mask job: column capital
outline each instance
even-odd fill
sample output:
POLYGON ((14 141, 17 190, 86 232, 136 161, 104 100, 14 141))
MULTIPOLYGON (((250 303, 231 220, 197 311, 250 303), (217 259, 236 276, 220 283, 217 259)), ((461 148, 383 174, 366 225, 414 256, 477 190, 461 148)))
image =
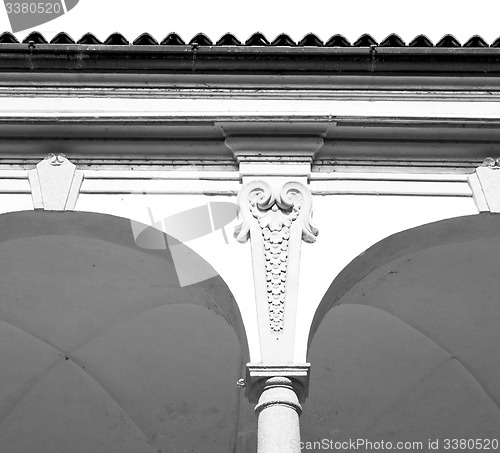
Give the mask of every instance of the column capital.
POLYGON ((255 364, 249 363, 246 368, 245 393, 250 402, 257 403, 264 389, 271 387, 288 387, 294 390, 300 402, 304 402, 308 395, 309 380, 310 372, 310 363, 298 364, 255 364))

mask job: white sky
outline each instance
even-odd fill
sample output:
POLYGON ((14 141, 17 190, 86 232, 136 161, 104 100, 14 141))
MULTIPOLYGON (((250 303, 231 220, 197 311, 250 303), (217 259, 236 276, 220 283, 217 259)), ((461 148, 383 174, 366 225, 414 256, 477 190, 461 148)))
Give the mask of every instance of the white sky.
MULTIPOLYGON (((262 31, 271 42, 280 32, 287 32, 296 42, 309 32, 314 32, 325 42, 332 34, 341 33, 353 43, 362 33, 370 33, 379 43, 390 33, 397 33, 408 43, 419 34, 426 34, 435 44, 445 33, 452 33, 462 44, 472 35, 479 34, 490 44, 500 35, 498 20, 500 9, 500 0, 465 1, 440 0, 386 1, 346 0, 341 1, 315 0, 304 1, 264 0, 239 1, 235 0, 140 0, 80 0, 79 4, 66 15, 36 28, 49 39, 59 31, 66 31, 76 40, 89 30, 102 40, 115 31, 121 32, 130 42, 143 32, 149 32, 159 41, 170 32, 175 31, 187 42, 198 32, 204 32, 215 42, 226 32, 232 32, 242 42, 256 31, 262 31)), ((10 31, 10 25, 4 8, 0 4, 0 31, 10 31)), ((23 39, 31 30, 16 33, 17 39, 23 39)))

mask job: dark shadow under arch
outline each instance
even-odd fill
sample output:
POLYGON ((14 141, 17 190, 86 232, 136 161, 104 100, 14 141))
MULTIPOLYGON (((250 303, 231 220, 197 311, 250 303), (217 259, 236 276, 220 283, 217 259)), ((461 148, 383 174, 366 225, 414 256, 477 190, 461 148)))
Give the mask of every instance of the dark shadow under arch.
MULTIPOLYGON (((7 453, 26 452, 95 451, 105 453, 184 451, 248 451, 238 446, 248 444, 251 451, 255 428, 247 415, 251 409, 236 383, 248 358, 248 345, 239 309, 228 287, 219 275, 188 286, 179 285, 175 263, 168 249, 152 250, 137 247, 129 219, 96 213, 27 211, 0 215, 0 358, 0 436, 1 450, 7 453)), ((192 252, 193 259, 204 261, 192 252)))
POLYGON ((393 261, 416 252, 441 245, 465 242, 480 239, 489 239, 500 238, 500 215, 485 213, 476 215, 459 217, 435 222, 407 230, 390 236, 373 245, 349 263, 338 275, 334 280, 323 297, 315 313, 308 338, 308 346, 310 345, 316 331, 328 311, 340 302, 341 298, 346 294, 359 282, 375 270, 393 261))
POLYGON ((338 424, 343 437, 355 423, 363 433, 352 431, 350 435, 382 436, 386 440, 403 440, 417 432, 420 437, 461 434, 465 424, 471 437, 497 432, 500 425, 500 365, 497 360, 500 347, 500 306, 498 294, 498 270, 500 266, 500 215, 484 213, 439 221, 398 233, 379 242, 354 259, 334 280, 318 308, 309 337, 308 359, 312 365, 311 389, 308 409, 313 413, 303 419, 311 437, 317 431, 312 421, 316 417, 331 425, 338 424), (411 381, 420 375, 424 376, 416 386, 410 386, 411 392, 398 390, 399 386, 411 381), (394 404, 384 410, 384 404, 397 394, 394 404), (372 420, 363 420, 364 413, 372 413, 372 420))
MULTIPOLYGON (((147 255, 153 256, 166 263, 170 270, 165 276, 165 286, 174 289, 180 289, 174 262, 168 248, 161 250, 147 249, 137 246, 132 230, 130 219, 105 214, 85 212, 68 211, 64 212, 48 211, 22 211, 0 215, 0 243, 24 238, 42 236, 71 236, 98 240, 125 247, 147 255)), ((197 283, 190 286, 191 291, 185 291, 186 295, 193 292, 195 288, 206 297, 185 297, 184 302, 197 304, 209 309, 224 317, 233 328, 238 337, 244 358, 247 360, 249 356, 247 339, 244 326, 238 306, 226 284, 219 275, 197 283)), ((195 260, 203 261, 203 265, 211 266, 195 253, 191 251, 190 256, 195 260)), ((189 249, 186 245, 178 245, 189 249)))

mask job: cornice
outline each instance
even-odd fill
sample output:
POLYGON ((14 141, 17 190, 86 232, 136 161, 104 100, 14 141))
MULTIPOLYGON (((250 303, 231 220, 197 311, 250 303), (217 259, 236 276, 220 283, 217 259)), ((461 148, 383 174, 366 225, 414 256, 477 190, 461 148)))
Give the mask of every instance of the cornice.
POLYGON ((179 97, 204 99, 211 98, 226 99, 224 98, 251 99, 255 98, 278 99, 381 100, 463 100, 485 101, 497 99, 500 92, 500 80, 496 75, 472 74, 439 77, 420 74, 398 75, 352 74, 347 76, 340 73, 316 75, 312 74, 236 74, 232 73, 208 74, 185 73, 173 74, 148 72, 144 73, 130 72, 103 73, 95 72, 86 73, 77 71, 34 72, 28 71, 4 72, 0 65, 0 97, 10 96, 75 97, 135 98, 140 97, 169 99, 179 97))
POLYGON ((188 165, 192 163, 237 167, 239 162, 259 159, 270 162, 286 159, 312 162, 313 168, 336 165, 378 165, 439 166, 464 166, 477 165, 500 148, 500 119, 456 118, 399 118, 302 116, 289 118, 285 116, 217 118, 209 117, 61 117, 0 117, 0 158, 37 163, 49 152, 63 152, 74 162, 119 165, 141 165, 141 160, 152 165, 188 165))

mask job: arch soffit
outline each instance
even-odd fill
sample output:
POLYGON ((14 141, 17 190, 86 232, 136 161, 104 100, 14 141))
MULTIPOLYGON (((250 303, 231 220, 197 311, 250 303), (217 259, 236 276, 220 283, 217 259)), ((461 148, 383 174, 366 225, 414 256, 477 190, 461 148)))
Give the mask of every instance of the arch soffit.
MULTIPOLYGON (((38 236, 72 236, 101 241, 128 248, 163 261, 175 274, 175 267, 170 253, 166 250, 145 249, 136 245, 130 223, 130 219, 113 215, 89 212, 65 211, 60 212, 50 211, 21 211, 0 214, 0 243, 38 236)), ((249 351, 246 332, 239 308, 229 288, 218 273, 215 277, 196 283, 191 286, 198 288, 199 292, 186 292, 185 303, 199 305, 211 310, 223 317, 234 330, 239 341, 244 360, 248 359, 249 351)), ((211 265, 196 254, 197 258, 204 261, 209 267, 211 265)), ((189 250, 190 254, 196 253, 189 250)))
POLYGON ((500 214, 481 213, 476 215, 464 216, 437 221, 400 232, 390 236, 376 243, 355 258, 337 275, 324 295, 316 311, 309 331, 308 344, 309 349, 315 333, 328 311, 337 305, 343 297, 357 284, 377 269, 401 258, 423 250, 445 245, 463 243, 483 239, 500 239, 500 214))

